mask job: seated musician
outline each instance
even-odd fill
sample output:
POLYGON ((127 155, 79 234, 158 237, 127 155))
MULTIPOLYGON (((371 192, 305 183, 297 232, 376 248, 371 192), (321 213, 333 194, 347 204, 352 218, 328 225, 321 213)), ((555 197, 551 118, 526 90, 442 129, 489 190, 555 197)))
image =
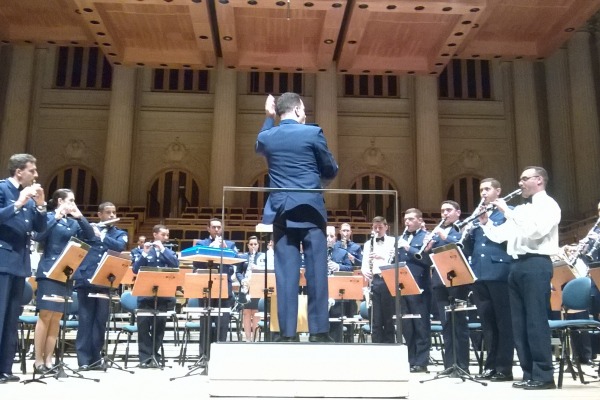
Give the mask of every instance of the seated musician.
MULTIPOLYGON (((342 247, 336 245, 336 238, 335 227, 331 226, 327 226, 326 230, 327 240, 328 267, 329 275, 339 271, 352 272, 353 268, 350 258, 350 253, 342 247)), ((352 301, 342 301, 329 299, 330 304, 329 313, 329 318, 339 318, 343 315, 347 317, 352 317, 356 312, 356 302, 352 301)), ((336 342, 343 342, 343 325, 341 321, 330 321, 329 336, 336 342)))
MULTIPOLYGON (((157 368, 161 361, 159 351, 162 345, 167 318, 164 316, 138 316, 137 320, 138 330, 138 340, 140 368, 157 368), (155 335, 153 348, 153 342, 152 333, 155 327, 155 335), (155 322, 156 326, 152 327, 155 322)), ((176 254, 170 249, 165 247, 164 243, 168 241, 169 237, 169 231, 166 226, 159 224, 154 226, 153 231, 153 241, 144 243, 143 249, 140 257, 136 259, 133 265, 133 271, 137 274, 141 267, 147 266, 163 268, 178 268, 179 262, 176 254)), ((173 310, 175 305, 175 297, 159 297, 156 311, 163 312, 173 310)), ((154 297, 138 297, 138 309, 154 309, 154 297)))

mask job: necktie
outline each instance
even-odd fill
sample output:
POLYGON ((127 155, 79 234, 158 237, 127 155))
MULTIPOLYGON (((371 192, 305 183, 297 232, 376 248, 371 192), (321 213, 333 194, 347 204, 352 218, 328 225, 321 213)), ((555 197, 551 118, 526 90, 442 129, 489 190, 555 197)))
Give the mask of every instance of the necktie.
POLYGON ((383 237, 377 237, 376 239, 376 243, 380 243, 379 242, 383 243, 385 239, 385 237, 381 236, 383 237))

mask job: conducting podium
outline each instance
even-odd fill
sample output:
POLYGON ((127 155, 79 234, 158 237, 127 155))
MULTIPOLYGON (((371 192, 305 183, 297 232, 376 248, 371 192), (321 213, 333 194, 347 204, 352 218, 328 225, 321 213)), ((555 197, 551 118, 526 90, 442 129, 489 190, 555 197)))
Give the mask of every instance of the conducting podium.
MULTIPOLYGON (((436 274, 437 273, 444 285, 448 290, 448 296, 450 319, 452 362, 451 366, 435 375, 431 380, 446 378, 459 378, 463 381, 468 380, 487 386, 487 383, 478 381, 457 364, 457 338, 456 329, 457 319, 456 314, 459 310, 456 296, 457 292, 454 289, 461 286, 474 283, 476 278, 462 251, 456 244, 453 243, 434 249, 431 255, 436 274)), ((461 316, 461 323, 466 323, 466 317, 461 316)))
POLYGON ((141 267, 138 272, 132 292, 133 295, 138 297, 138 305, 148 299, 154 307, 150 310, 143 309, 139 308, 137 312, 138 320, 138 345, 142 345, 140 334, 140 325, 147 322, 140 319, 143 318, 151 318, 152 324, 152 333, 150 355, 149 359, 144 360, 140 355, 140 366, 144 368, 158 368, 163 369, 165 365, 164 353, 160 361, 157 358, 157 345, 162 345, 162 341, 164 333, 164 327, 169 308, 174 308, 175 303, 174 299, 177 287, 182 285, 181 277, 179 273, 179 268, 155 267, 141 267), (161 327, 157 327, 160 322, 161 327))
MULTIPOLYGON (((125 258, 118 252, 108 250, 103 256, 95 273, 89 281, 93 285, 105 287, 109 289, 108 293, 109 309, 109 315, 114 315, 113 300, 113 296, 115 291, 122 280, 131 267, 131 262, 129 257, 125 258)), ((108 348, 110 325, 110 318, 108 318, 106 324, 106 332, 103 349, 103 357, 91 365, 90 368, 100 366, 105 371, 109 368, 115 368, 119 370, 128 372, 133 374, 135 371, 129 371, 116 364, 116 362, 108 356, 108 348)), ((98 294, 97 297, 104 297, 104 294, 98 294)))

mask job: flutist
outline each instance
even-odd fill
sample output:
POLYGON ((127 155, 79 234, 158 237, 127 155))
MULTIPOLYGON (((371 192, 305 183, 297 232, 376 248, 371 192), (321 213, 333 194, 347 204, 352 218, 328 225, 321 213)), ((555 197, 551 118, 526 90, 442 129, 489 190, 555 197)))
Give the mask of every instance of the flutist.
POLYGON ((513 387, 531 390, 556 388, 553 377, 551 334, 547 319, 550 295, 550 283, 553 271, 550 256, 558 253, 559 234, 558 227, 561 217, 561 211, 556 201, 547 194, 545 189, 548 182, 548 174, 544 168, 532 166, 525 169, 522 173, 519 182, 523 197, 532 199, 531 204, 520 205, 511 210, 502 199, 493 202, 504 215, 507 221, 503 224, 495 227, 490 221, 486 213, 479 218, 482 228, 488 238, 498 243, 507 242, 507 252, 513 258, 508 279, 514 341, 523 374, 523 380, 513 383, 513 387))
POLYGON ((430 270, 431 262, 430 257, 415 258, 414 256, 423 246, 428 233, 423 227, 422 213, 418 208, 407 209, 404 215, 405 230, 398 242, 399 262, 406 262, 419 287, 424 290, 421 295, 401 296, 403 313, 414 314, 419 314, 421 318, 410 318, 402 320, 402 330, 408 349, 408 356, 410 367, 410 372, 417 373, 428 371, 427 367, 429 359, 431 340, 431 323, 430 319, 431 307, 431 274, 430 270))
POLYGON ((371 288, 370 294, 372 306, 371 313, 372 317, 371 323, 372 343, 395 343, 395 328, 393 317, 395 310, 394 300, 387 287, 381 275, 381 266, 388 265, 395 255, 395 241, 393 237, 387 236, 388 225, 386 219, 381 216, 376 216, 372 221, 372 230, 373 234, 372 239, 367 241, 364 245, 363 250, 363 258, 361 270, 363 275, 369 283, 371 288))
MULTIPOLYGON (((444 365, 446 369, 451 367, 453 363, 453 342, 451 321, 450 314, 446 312, 446 307, 450 306, 450 298, 466 301, 470 290, 470 285, 464 285, 447 288, 444 284, 437 271, 432 271, 432 283, 434 302, 438 318, 442 325, 445 351, 444 356, 444 365)), ((433 239, 426 251, 451 243, 455 243, 459 241, 461 234, 452 226, 458 221, 461 214, 460 206, 457 202, 450 200, 446 200, 441 205, 441 214, 445 223, 432 231, 433 239)), ((457 365, 462 369, 467 372, 469 371, 469 333, 466 312, 457 312, 455 315, 455 325, 457 360, 457 365)))
POLYGON ((0 384, 20 381, 19 377, 12 374, 12 368, 17 346, 16 334, 25 282, 25 278, 31 275, 30 257, 29 248, 31 231, 42 232, 46 229, 46 208, 44 192, 40 185, 35 183, 38 176, 35 157, 28 154, 15 154, 9 158, 8 167, 10 177, 5 180, 0 180, 0 384))
MULTIPOLYGON (((470 256, 470 264, 477 279, 473 286, 474 298, 478 314, 481 321, 484 340, 485 345, 488 351, 485 361, 485 371, 476 378, 495 382, 504 381, 509 381, 513 380, 512 367, 514 348, 511 321, 510 305, 508 293, 508 277, 510 270, 511 257, 506 253, 506 243, 496 243, 490 240, 479 226, 479 220, 475 221, 464 227, 463 237, 467 238, 463 241, 465 255, 470 256)), ((480 183, 480 193, 482 200, 482 209, 497 200, 501 193, 501 186, 498 180, 491 178, 485 178, 480 183)), ((490 223, 496 226, 503 224, 506 220, 503 213, 497 209, 487 212, 490 223)))
POLYGON ((116 208, 114 204, 109 202, 104 202, 98 206, 98 211, 97 215, 100 219, 100 223, 93 225, 94 237, 85 242, 90 245, 90 249, 73 276, 75 280, 75 290, 78 295, 79 306, 78 311, 79 326, 76 338, 76 346, 78 363, 80 370, 96 369, 103 370, 107 367, 102 364, 101 352, 104 343, 106 324, 110 310, 108 298, 89 297, 90 293, 101 293, 108 296, 109 288, 91 285, 89 281, 93 276, 104 254, 109 250, 120 252, 125 250, 128 243, 127 232, 120 229, 105 222, 116 220, 116 208))

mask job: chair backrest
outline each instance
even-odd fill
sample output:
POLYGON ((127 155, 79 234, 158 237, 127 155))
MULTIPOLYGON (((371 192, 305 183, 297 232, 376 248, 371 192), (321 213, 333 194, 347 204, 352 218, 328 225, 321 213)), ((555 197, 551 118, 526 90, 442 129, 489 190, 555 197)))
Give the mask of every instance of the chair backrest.
POLYGON ((264 312, 264 307, 265 309, 264 302, 264 298, 260 298, 258 302, 258 312, 264 312))
POLYGON ((133 296, 131 293, 127 291, 122 294, 120 300, 121 305, 125 311, 130 312, 130 313, 134 312, 137 307, 137 296, 133 296))
POLYGON ((78 314, 78 293, 74 291, 73 291, 71 295, 71 300, 68 304, 67 309, 67 314, 72 316, 78 314))
POLYGON ((33 289, 30 283, 26 281, 25 280, 25 285, 22 296, 21 301, 21 306, 24 306, 30 303, 33 297, 33 289))
POLYGON ((569 281, 563 288, 562 296, 563 308, 566 310, 585 310, 589 309, 591 300, 591 280, 587 277, 582 277, 569 281))
POLYGON ((360 302, 359 313, 362 319, 369 320, 370 318, 369 311, 367 305, 365 301, 360 302))
POLYGON ((200 299, 196 298, 190 298, 188 301, 187 306, 189 307, 193 307, 195 308, 200 307, 200 299))

